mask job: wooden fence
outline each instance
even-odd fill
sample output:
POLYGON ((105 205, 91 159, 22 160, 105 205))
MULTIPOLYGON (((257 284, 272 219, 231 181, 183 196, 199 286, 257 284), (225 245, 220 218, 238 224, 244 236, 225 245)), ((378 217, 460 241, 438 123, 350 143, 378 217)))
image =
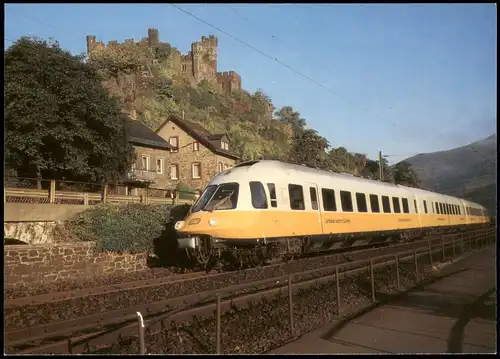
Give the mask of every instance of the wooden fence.
POLYGON ((22 186, 5 183, 4 192, 4 203, 48 204, 94 205, 100 203, 109 203, 113 204, 128 203, 159 204, 193 204, 193 200, 180 199, 181 193, 193 195, 195 193, 174 191, 172 196, 172 191, 164 189, 152 188, 137 188, 138 194, 134 195, 128 194, 118 194, 118 188, 126 188, 123 186, 116 186, 105 184, 79 184, 90 186, 98 189, 91 192, 85 191, 79 191, 68 189, 58 189, 56 188, 67 187, 60 184, 78 184, 73 182, 50 180, 51 181, 43 180, 45 185, 40 185, 40 180, 37 186, 43 188, 27 188, 22 186))

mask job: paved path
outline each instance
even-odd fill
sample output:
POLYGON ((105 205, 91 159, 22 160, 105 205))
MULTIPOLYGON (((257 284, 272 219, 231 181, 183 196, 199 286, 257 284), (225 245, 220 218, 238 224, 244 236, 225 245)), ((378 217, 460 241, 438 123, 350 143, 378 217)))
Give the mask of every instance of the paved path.
POLYGON ((450 273, 452 269, 468 268, 468 270, 451 275, 410 294, 404 298, 374 309, 343 326, 333 323, 303 336, 298 340, 271 351, 267 354, 303 353, 318 354, 337 353, 496 353, 496 248, 490 247, 474 253, 456 263, 450 265, 444 270, 450 273))

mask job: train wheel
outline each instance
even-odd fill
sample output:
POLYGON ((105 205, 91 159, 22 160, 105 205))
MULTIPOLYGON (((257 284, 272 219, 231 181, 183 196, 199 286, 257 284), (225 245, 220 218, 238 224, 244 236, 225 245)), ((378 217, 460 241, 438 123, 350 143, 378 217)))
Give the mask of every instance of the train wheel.
POLYGON ((258 249, 256 249, 248 253, 248 261, 250 266, 253 267, 259 267, 263 265, 265 259, 262 253, 263 252, 258 249))
POLYGON ((194 250, 186 250, 189 257, 194 262, 203 269, 206 270, 210 269, 213 264, 214 266, 214 257, 211 252, 207 252, 199 248, 198 248, 194 250))

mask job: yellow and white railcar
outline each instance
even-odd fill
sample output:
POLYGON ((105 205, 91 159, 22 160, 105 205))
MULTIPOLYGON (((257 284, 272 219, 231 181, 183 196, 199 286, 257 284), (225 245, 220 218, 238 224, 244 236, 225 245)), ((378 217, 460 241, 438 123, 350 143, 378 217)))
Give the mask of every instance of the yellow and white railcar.
POLYGON ((270 243, 299 239, 308 243, 307 247, 318 249, 314 242, 326 250, 325 242, 355 236, 390 235, 396 233, 418 231, 483 223, 488 220, 483 206, 457 198, 417 189, 362 178, 347 174, 335 173, 277 161, 262 160, 243 163, 221 173, 212 180, 194 205, 185 220, 177 223, 179 248, 189 248, 221 246, 259 246, 270 243))

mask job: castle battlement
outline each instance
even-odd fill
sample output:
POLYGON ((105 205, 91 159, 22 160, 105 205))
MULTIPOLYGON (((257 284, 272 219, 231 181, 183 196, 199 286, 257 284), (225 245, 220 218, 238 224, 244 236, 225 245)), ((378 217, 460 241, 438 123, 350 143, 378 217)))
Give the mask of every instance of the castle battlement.
MULTIPOLYGON (((231 92, 241 89, 241 76, 234 71, 217 72, 217 55, 218 39, 214 34, 207 36, 202 36, 200 41, 193 42, 191 45, 191 51, 186 55, 181 54, 176 48, 172 47, 172 65, 175 74, 186 78, 193 84, 198 83, 203 80, 208 80, 213 81, 219 84, 223 92, 231 92)), ((149 47, 151 50, 161 44, 159 37, 159 31, 154 28, 148 28, 148 37, 144 37, 137 43, 132 39, 127 39, 121 44, 115 40, 109 41, 107 46, 101 42, 96 42, 96 36, 92 35, 87 35, 87 54, 90 56, 93 51, 109 48, 117 47, 134 44, 142 48, 149 47)))

